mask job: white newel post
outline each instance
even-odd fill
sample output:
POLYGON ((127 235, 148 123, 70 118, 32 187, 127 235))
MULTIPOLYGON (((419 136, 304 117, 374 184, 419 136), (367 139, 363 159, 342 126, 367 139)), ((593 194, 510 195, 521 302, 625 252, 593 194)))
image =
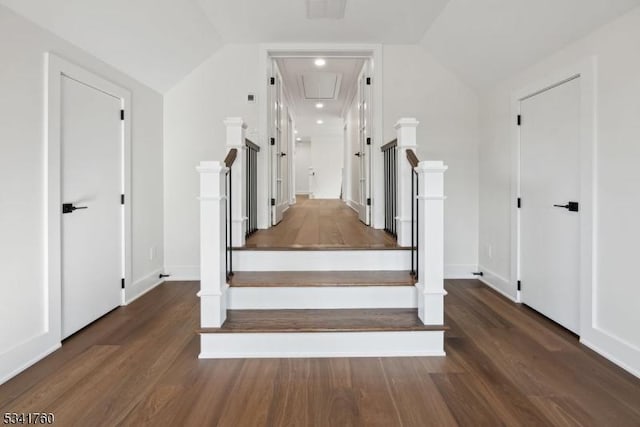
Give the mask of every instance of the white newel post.
POLYGON ((397 168, 397 183, 398 187, 397 196, 397 212, 396 223, 397 241, 398 245, 407 247, 411 246, 411 189, 412 171, 411 166, 407 159, 406 153, 408 149, 416 150, 417 143, 416 136, 416 129, 419 123, 415 118, 402 118, 394 125, 397 132, 397 154, 396 158, 397 168))
POLYGON ((226 319, 227 301, 227 291, 225 257, 226 259, 225 234, 225 198, 225 177, 227 169, 221 162, 215 161, 211 162, 201 162, 197 170, 200 175, 200 276, 201 287, 199 292, 201 312, 201 327, 220 327, 226 319))
POLYGON ((246 155, 245 133, 247 126, 241 118, 237 117, 231 117, 224 120, 226 128, 226 141, 227 153, 230 149, 237 148, 237 157, 231 168, 232 190, 232 212, 231 216, 232 222, 232 242, 234 247, 241 247, 245 245, 246 224, 248 219, 245 215, 245 211, 246 171, 245 172, 246 165, 245 161, 246 155))
POLYGON ((418 216, 418 281, 416 285, 418 294, 418 314, 423 323, 429 325, 442 325, 444 321, 444 297, 446 293, 444 286, 444 172, 449 168, 441 161, 424 161, 419 163, 415 169, 418 174, 418 183, 419 187, 418 200, 419 211, 418 216))

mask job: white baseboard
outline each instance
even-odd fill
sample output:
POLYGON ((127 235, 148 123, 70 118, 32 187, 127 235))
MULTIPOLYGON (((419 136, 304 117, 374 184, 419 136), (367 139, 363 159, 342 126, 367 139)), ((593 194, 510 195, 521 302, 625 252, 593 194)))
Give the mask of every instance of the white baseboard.
POLYGON ((173 265, 169 265, 164 268, 165 274, 169 274, 171 276, 164 279, 166 281, 196 281, 200 280, 200 265, 181 266, 173 265))
POLYGON ((601 329, 592 328, 588 331, 581 331, 580 342, 594 351, 640 379, 640 349, 633 345, 601 329))
POLYGON ((448 264, 444 266, 444 279, 468 279, 477 278, 473 274, 473 272, 477 272, 477 265, 473 264, 448 264))
POLYGON ((0 354, 0 385, 12 378, 47 356, 61 347, 61 342, 58 341, 59 337, 55 338, 51 332, 46 332, 26 341, 4 353, 0 354))
POLYGON ((417 308, 416 290, 414 286, 324 286, 320 287, 230 287, 228 299, 229 309, 338 309, 359 308, 363 309, 386 308, 417 308))
POLYGON ((200 359, 244 358, 311 358, 340 357, 399 357, 444 356, 444 331, 387 331, 383 332, 322 332, 258 333, 201 333, 201 348, 200 359))
POLYGON ((476 277, 486 285, 493 289, 515 303, 518 303, 517 296, 517 289, 511 285, 507 279, 501 276, 482 266, 479 266, 479 271, 483 272, 483 276, 476 277))
POLYGON ((164 270, 161 268, 156 270, 144 277, 136 281, 130 286, 125 286, 125 300, 124 305, 127 305, 153 289, 160 284, 164 282, 164 279, 160 279, 159 277, 164 270))

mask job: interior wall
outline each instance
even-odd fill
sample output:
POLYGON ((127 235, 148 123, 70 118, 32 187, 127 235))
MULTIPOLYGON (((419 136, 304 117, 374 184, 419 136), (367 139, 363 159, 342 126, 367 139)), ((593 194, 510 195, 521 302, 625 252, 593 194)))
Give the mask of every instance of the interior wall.
POLYGON ((311 143, 308 141, 302 141, 295 144, 295 178, 296 194, 300 194, 305 195, 309 193, 309 182, 308 175, 311 164, 311 143))
POLYGON ((418 45, 384 45, 384 106, 384 144, 396 138, 394 126, 400 117, 415 117, 420 123, 417 129, 417 155, 420 160, 442 160, 449 168, 444 176, 446 201, 445 206, 445 277, 470 277, 477 267, 478 217, 478 138, 479 123, 478 100, 476 93, 462 82, 418 45))
POLYGON ((127 299, 132 298, 156 284, 163 267, 162 164, 162 95, 154 91, 6 9, 0 5, 0 53, 4 66, 0 67, 0 178, 3 187, 0 202, 0 265, 5 278, 0 285, 0 383, 59 346, 59 338, 47 330, 46 313, 47 284, 45 210, 46 205, 45 88, 45 52, 52 52, 132 91, 132 194, 128 197, 132 204, 133 283, 128 286, 127 299))
POLYGON ((594 259, 595 283, 593 324, 580 334, 584 342, 640 376, 640 333, 636 325, 640 324, 640 312, 638 308, 640 289, 634 280, 637 249, 637 243, 640 239, 640 224, 636 219, 640 206, 640 170, 637 166, 640 156, 640 53, 637 42, 640 38, 640 7, 562 50, 531 68, 497 86, 481 99, 482 120, 480 168, 480 225, 479 256, 481 269, 487 273, 493 286, 514 298, 516 294, 515 284, 508 282, 511 273, 510 263, 512 228, 510 219, 512 170, 511 165, 515 143, 510 132, 516 112, 511 111, 511 93, 595 55, 597 63, 596 90, 596 114, 597 136, 595 175, 596 255, 594 259))
POLYGON ((355 209, 359 202, 360 198, 360 185, 359 158, 353 154, 360 152, 358 123, 359 119, 358 108, 358 100, 356 95, 346 113, 345 119, 346 129, 345 152, 345 166, 349 173, 349 177, 346 198, 347 204, 355 209))

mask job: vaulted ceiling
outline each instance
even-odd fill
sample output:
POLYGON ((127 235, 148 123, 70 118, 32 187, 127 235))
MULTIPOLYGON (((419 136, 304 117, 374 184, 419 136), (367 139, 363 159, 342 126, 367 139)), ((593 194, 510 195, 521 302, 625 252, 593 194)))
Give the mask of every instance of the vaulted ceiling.
POLYGON ((485 88, 532 64, 640 4, 640 0, 266 0, 0 0, 2 4, 160 92, 165 92, 211 55, 224 43, 310 42, 408 44, 419 43, 468 84, 479 89, 485 88), (308 19, 308 2, 313 18, 308 19))

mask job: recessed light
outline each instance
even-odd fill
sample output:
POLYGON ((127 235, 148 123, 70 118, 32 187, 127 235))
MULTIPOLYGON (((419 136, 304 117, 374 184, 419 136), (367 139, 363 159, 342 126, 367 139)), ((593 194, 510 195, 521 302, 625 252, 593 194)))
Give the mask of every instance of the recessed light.
POLYGON ((296 137, 296 141, 302 141, 302 138, 298 137, 297 139, 296 137))
POLYGON ((298 134, 298 130, 296 130, 298 129, 294 130, 294 134, 298 134))
POLYGON ((326 60, 322 58, 317 58, 314 62, 316 66, 321 67, 325 66, 326 64, 326 60))
POLYGON ((320 125, 324 123, 322 119, 321 121, 320 119, 315 122, 319 125, 320 125))
POLYGON ((324 104, 322 103, 316 103, 315 106, 317 109, 322 109, 324 106, 324 104))

